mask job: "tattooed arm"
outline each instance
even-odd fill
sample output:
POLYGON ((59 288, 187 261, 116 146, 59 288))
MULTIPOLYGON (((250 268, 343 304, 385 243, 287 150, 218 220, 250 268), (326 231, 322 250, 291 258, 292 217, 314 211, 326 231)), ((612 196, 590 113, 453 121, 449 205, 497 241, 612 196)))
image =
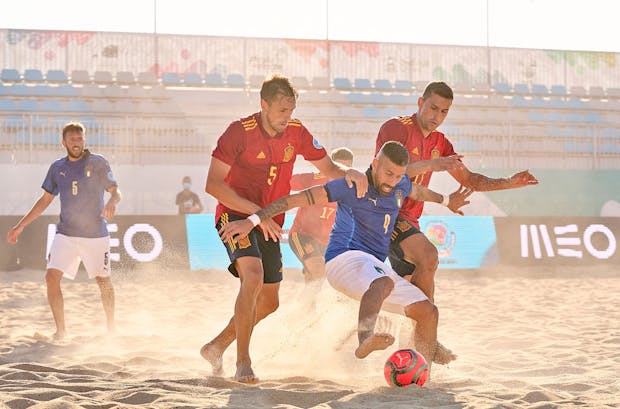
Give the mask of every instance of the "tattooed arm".
MULTIPOLYGON (((247 218, 241 220, 230 222, 222 226, 218 233, 223 241, 232 240, 236 242, 239 238, 245 237, 258 224, 288 210, 298 207, 304 207, 316 204, 323 204, 328 203, 328 196, 324 186, 315 186, 297 193, 286 196, 276 200, 247 218)), ((281 238, 281 233, 276 237, 271 237, 275 240, 281 238)))

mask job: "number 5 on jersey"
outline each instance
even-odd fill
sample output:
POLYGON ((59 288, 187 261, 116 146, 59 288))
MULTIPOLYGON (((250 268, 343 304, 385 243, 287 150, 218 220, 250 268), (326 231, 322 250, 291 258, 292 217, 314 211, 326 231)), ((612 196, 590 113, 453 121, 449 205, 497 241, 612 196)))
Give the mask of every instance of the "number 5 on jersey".
POLYGON ((78 193, 78 189, 77 180, 73 180, 75 181, 72 181, 72 195, 76 196, 78 193))
POLYGON ((272 165, 272 166, 270 167, 269 176, 267 180, 268 185, 272 185, 277 175, 277 167, 272 165))

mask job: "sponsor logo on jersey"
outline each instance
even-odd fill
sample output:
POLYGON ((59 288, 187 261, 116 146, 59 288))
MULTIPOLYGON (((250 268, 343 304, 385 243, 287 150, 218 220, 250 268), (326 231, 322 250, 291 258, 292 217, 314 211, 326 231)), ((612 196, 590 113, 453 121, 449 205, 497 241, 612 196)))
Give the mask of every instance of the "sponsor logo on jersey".
POLYGON ((255 157, 258 159, 265 159, 266 157, 265 153, 262 151, 255 157))
POLYGON ((413 155, 419 156, 419 152, 418 147, 415 147, 411 152, 412 156, 413 155))
POLYGON ((375 207, 376 205, 377 207, 377 198, 373 198, 369 197, 367 199, 373 203, 375 207))

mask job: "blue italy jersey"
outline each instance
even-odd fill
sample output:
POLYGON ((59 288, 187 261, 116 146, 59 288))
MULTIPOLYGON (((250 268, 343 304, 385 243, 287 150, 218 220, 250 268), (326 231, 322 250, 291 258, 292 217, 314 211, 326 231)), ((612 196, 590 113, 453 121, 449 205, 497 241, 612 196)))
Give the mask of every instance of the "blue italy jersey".
POLYGON ((370 170, 368 170, 369 186, 367 194, 362 198, 357 198, 355 187, 349 188, 344 179, 337 179, 329 182, 325 185, 329 200, 338 203, 335 222, 333 227, 324 260, 328 261, 348 250, 359 250, 372 255, 381 261, 385 260, 388 254, 392 232, 400 208, 405 197, 409 196, 412 190, 411 182, 406 174, 389 194, 382 194, 373 186, 370 170))
POLYGON ((84 155, 79 161, 71 161, 66 157, 56 160, 50 167, 42 186, 44 190, 53 195, 59 195, 61 204, 60 221, 57 227, 57 232, 69 236, 91 238, 103 237, 108 235, 106 220, 101 215, 104 205, 104 192, 111 187, 117 185, 112 173, 108 162, 103 156, 91 153, 86 149, 84 155))

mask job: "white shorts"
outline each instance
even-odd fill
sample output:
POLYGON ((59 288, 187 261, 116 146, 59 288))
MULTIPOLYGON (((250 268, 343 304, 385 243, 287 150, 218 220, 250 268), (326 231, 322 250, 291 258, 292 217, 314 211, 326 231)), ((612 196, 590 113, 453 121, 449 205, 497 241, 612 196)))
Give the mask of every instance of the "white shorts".
POLYGON ((100 277, 109 277, 111 274, 109 253, 110 249, 109 236, 97 238, 92 238, 72 237, 57 233, 54 237, 48 257, 47 269, 55 269, 61 271, 66 278, 71 279, 75 279, 81 260, 82 261, 88 274, 89 278, 100 277))
POLYGON ((384 301, 381 309, 404 315, 405 307, 414 303, 424 301, 428 299, 420 289, 401 277, 388 265, 369 254, 358 250, 351 250, 337 256, 326 263, 326 277, 332 287, 350 297, 359 300, 368 289, 373 281, 384 276, 390 277, 394 282, 394 289, 384 301))

